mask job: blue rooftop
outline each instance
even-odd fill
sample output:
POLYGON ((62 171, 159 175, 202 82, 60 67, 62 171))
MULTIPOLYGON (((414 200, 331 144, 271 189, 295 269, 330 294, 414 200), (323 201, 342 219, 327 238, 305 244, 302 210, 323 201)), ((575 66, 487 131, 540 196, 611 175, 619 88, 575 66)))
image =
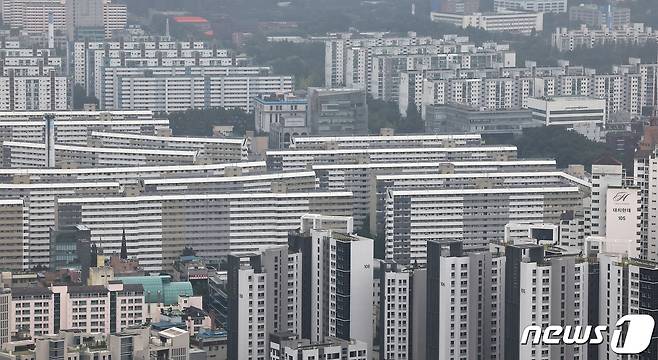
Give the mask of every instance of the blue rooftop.
POLYGON ((139 284, 143 286, 146 303, 163 303, 166 305, 178 304, 178 298, 180 295, 189 296, 193 296, 193 290, 190 282, 172 282, 170 276, 166 275, 161 275, 159 276, 136 276, 118 277, 114 278, 121 281, 125 284, 139 284))

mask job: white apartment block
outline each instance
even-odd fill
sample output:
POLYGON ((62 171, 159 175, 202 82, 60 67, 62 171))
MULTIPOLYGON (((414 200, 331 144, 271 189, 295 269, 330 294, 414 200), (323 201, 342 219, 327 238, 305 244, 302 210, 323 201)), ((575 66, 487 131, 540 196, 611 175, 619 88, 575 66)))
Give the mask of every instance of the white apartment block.
POLYGON ((591 215, 589 215, 589 206, 584 206, 583 209, 571 210, 566 211, 560 216, 559 231, 559 239, 558 244, 561 246, 578 248, 584 251, 587 249, 586 239, 591 235, 591 215))
MULTIPOLYGON (((245 76, 193 75, 175 74, 175 68, 168 68, 162 67, 157 75, 158 69, 138 68, 104 68, 105 79, 103 92, 100 97, 101 101, 101 108, 119 110, 150 110, 163 112, 182 111, 189 109, 200 109, 217 107, 232 108, 239 108, 251 112, 254 107, 254 96, 276 92, 292 92, 295 80, 290 76, 262 75, 245 76), (130 72, 131 74, 116 74, 130 72), (152 70, 154 75, 150 75, 152 70)), ((183 72, 185 68, 177 68, 183 72)))
MULTIPOLYGON (((588 182, 562 172, 556 172, 538 171, 534 172, 505 172, 459 173, 430 173, 379 174, 375 174, 370 182, 369 202, 363 211, 369 211, 370 223, 376 225, 374 233, 383 234, 386 226, 386 203, 389 192, 393 190, 420 191, 427 189, 437 190, 442 189, 451 190, 466 189, 493 189, 545 187, 568 186, 576 186, 582 189, 583 193, 588 194, 591 186, 588 182)), ((360 209, 355 198, 355 213, 360 209)))
POLYGON ((169 119, 154 119, 151 111, 129 112, 107 112, 65 111, 63 112, 11 112, 0 114, 0 140, 5 141, 44 143, 46 122, 45 115, 53 116, 55 143, 62 144, 86 146, 89 142, 89 135, 91 131, 105 131, 119 133, 129 133, 147 135, 153 135, 160 131, 169 130, 169 119))
POLYGON ((421 74, 408 74, 401 77, 401 87, 410 89, 400 99, 400 109, 405 111, 408 105, 414 103, 425 113, 425 107, 432 105, 443 105, 454 103, 477 109, 499 110, 528 108, 529 98, 582 97, 605 99, 606 119, 616 113, 628 113, 632 116, 639 116, 643 107, 654 106, 656 99, 656 64, 642 64, 632 58, 628 65, 617 65, 610 74, 596 74, 595 70, 565 65, 552 68, 544 68, 535 66, 520 68, 504 68, 499 71, 475 72, 470 73, 459 70, 439 75, 428 72, 421 74))
POLYGON ((434 358, 458 359, 462 360, 478 358, 504 359, 504 341, 506 334, 504 320, 506 295, 505 282, 506 257, 485 252, 463 253, 463 243, 456 241, 429 241, 428 246, 427 281, 427 310, 426 347, 427 359, 434 358))
POLYGON ((102 69, 106 63, 112 66, 123 66, 121 59, 128 63, 154 66, 159 65, 172 66, 177 64, 186 66, 199 65, 229 66, 243 64, 245 59, 240 57, 233 59, 228 49, 217 49, 204 42, 144 41, 107 41, 105 42, 75 42, 74 49, 75 83, 84 86, 88 89, 94 89, 96 84, 100 83, 102 78, 102 69))
POLYGON ((494 0, 494 9, 505 9, 547 13, 565 13, 568 11, 567 0, 494 0))
POLYGON ((427 288, 426 269, 410 267, 401 267, 394 263, 382 261, 378 275, 375 269, 376 277, 374 281, 378 281, 379 291, 375 299, 375 305, 378 315, 376 319, 379 337, 379 359, 388 360, 424 359, 427 309, 425 305, 427 298, 427 288), (422 344, 422 348, 417 345, 422 344))
POLYGON ((123 4, 113 4, 109 2, 105 2, 103 6, 103 19, 105 34, 105 39, 111 39, 113 36, 113 32, 123 30, 127 27, 127 6, 123 4))
POLYGON ((59 319, 59 324, 56 325, 55 334, 60 329, 75 330, 92 333, 101 333, 106 334, 120 332, 130 327, 144 324, 146 320, 147 309, 144 296, 144 288, 140 285, 119 284, 83 286, 52 286, 51 289, 54 296, 59 298, 60 308, 55 310, 54 317, 59 319), (111 304, 114 298, 115 303, 111 304))
POLYGON ((316 181, 315 172, 311 171, 306 171, 302 172, 290 172, 237 176, 209 177, 196 177, 149 179, 141 180, 142 189, 145 194, 193 194, 216 193, 243 192, 302 192, 313 191, 317 188, 316 181))
MULTIPOLYGON (((8 0, 3 2, 2 7, 2 17, 3 23, 13 28, 19 28, 31 35, 45 34, 49 31, 50 18, 52 17, 53 30, 57 30, 65 32, 67 29, 67 21, 65 1, 58 1, 48 0, 44 1, 28 0, 8 0)), ((105 37, 111 40, 113 31, 126 29, 127 21, 127 6, 120 4, 113 4, 108 1, 104 1, 103 8, 103 23, 105 31, 105 37)))
POLYGON ((266 360, 268 346, 267 319, 268 315, 267 296, 269 291, 268 274, 263 271, 262 267, 252 264, 252 257, 246 256, 229 256, 231 270, 229 274, 228 287, 229 304, 230 308, 228 329, 230 333, 229 337, 228 356, 232 358, 250 360, 266 360))
POLYGON ((49 288, 37 286, 29 287, 13 287, 11 291, 10 314, 10 331, 13 335, 21 333, 32 339, 42 336, 56 334, 63 330, 70 330, 101 334, 120 333, 128 328, 144 324, 146 320, 147 308, 145 303, 144 290, 141 285, 131 285, 119 283, 102 286, 69 286, 63 285, 53 286, 49 288))
POLYGON ((64 168, 75 167, 105 167, 175 165, 192 165, 197 163, 197 151, 166 150, 123 148, 93 147, 55 144, 51 150, 44 144, 23 142, 3 141, 2 146, 4 158, 3 167, 29 168, 34 167, 48 167, 49 155, 54 151, 55 166, 64 168))
POLYGON ((393 148, 416 147, 453 147, 481 146, 483 142, 480 134, 452 135, 440 135, 429 134, 425 135, 395 135, 349 136, 339 137, 325 136, 321 137, 315 136, 295 136, 291 138, 290 149, 304 150, 327 149, 352 149, 375 148, 393 148))
POLYGON ((283 360, 287 359, 304 360, 327 359, 356 360, 370 360, 366 343, 358 340, 345 340, 334 337, 325 337, 321 342, 312 342, 307 339, 299 339, 295 336, 286 334, 274 334, 271 339, 269 345, 270 353, 266 360, 283 360))
POLYGON ((398 91, 397 79, 401 71, 437 68, 447 69, 452 68, 481 68, 506 67, 515 65, 515 53, 508 46, 494 43, 486 43, 480 48, 469 42, 468 38, 454 35, 445 35, 442 39, 427 37, 419 37, 413 32, 404 37, 395 37, 380 33, 372 34, 339 34, 325 42, 325 87, 347 87, 367 90, 373 97, 396 100, 398 91))
POLYGON ((248 159, 249 144, 247 139, 243 138, 210 138, 175 136, 158 136, 146 134, 92 131, 89 137, 89 144, 95 146, 117 148, 158 149, 165 150, 198 151, 198 161, 204 163, 220 163, 239 162, 248 159))
POLYGON ((443 239, 463 240, 466 250, 486 249, 489 243, 504 240, 504 226, 510 222, 539 222, 558 223, 563 211, 575 208, 582 204, 583 195, 578 187, 568 186, 544 187, 530 187, 486 189, 389 190, 386 197, 385 223, 386 259, 402 264, 424 264, 427 258, 426 245, 428 240, 443 239))
POLYGON ((172 195, 123 197, 85 197, 58 199, 60 226, 75 224, 85 225, 90 228, 92 240, 101 244, 106 254, 119 253, 124 229, 130 256, 138 260, 147 271, 159 271, 172 264, 180 255, 185 246, 189 246, 210 259, 217 259, 232 253, 242 254, 261 251, 269 246, 287 244, 288 231, 297 230, 301 216, 308 213, 342 216, 352 216, 352 192, 301 192, 297 193, 251 193, 172 195))
POLYGON ((7 217, 1 226, 3 232, 11 231, 28 241, 24 243, 22 255, 24 267, 34 267, 39 265, 48 266, 50 258, 50 228, 56 226, 56 201, 66 197, 89 196, 107 196, 111 195, 118 196, 121 191, 120 183, 108 182, 67 183, 13 184, 0 184, 0 196, 4 199, 17 199, 15 200, 4 200, 7 204, 18 201, 23 203, 22 217, 23 229, 22 235, 17 233, 18 219, 14 217, 7 217))
POLYGON ((591 210, 591 235, 596 236, 606 236, 606 227, 607 205, 606 203, 609 187, 621 187, 624 174, 622 168, 622 164, 610 158, 606 161, 602 159, 602 161, 597 161, 593 164, 591 173, 592 177, 591 210))
POLYGON ((372 323, 373 303, 373 240, 355 235, 351 235, 329 230, 311 229, 310 233, 312 244, 311 259, 321 259, 311 262, 311 299, 327 299, 327 301, 314 301, 311 310, 311 341, 321 341, 328 335, 346 340, 355 339, 367 343, 368 353, 372 352, 373 321, 372 323))
POLYGON ((54 316, 55 312, 52 293, 48 288, 38 287, 17 287, 12 290, 10 308, 10 323, 9 324, 10 334, 15 334, 21 332, 31 337, 54 334, 55 324, 54 316))
POLYGON ((66 110, 68 107, 68 97, 67 78, 64 76, 57 76, 53 70, 49 74, 38 76, 16 76, 10 73, 10 75, 5 77, 0 77, 0 111, 27 111, 50 110, 66 110))
MULTIPOLYGON (((506 307, 506 312, 518 312, 518 325, 513 327, 506 327, 506 331, 522 331, 528 326, 537 325, 545 330, 549 325, 560 324, 565 324, 573 326, 588 326, 588 262, 568 252, 563 255, 541 258, 537 259, 532 256, 525 257, 521 260, 518 275, 520 292, 513 294, 518 299, 506 299, 507 302, 518 304, 516 308, 506 307)), ((555 346, 540 343, 536 345, 529 342, 525 345, 518 345, 518 359, 550 359, 562 356, 571 359, 587 359, 588 345, 567 345, 563 344, 555 346)), ((510 267, 512 258, 508 255, 506 266, 510 267)), ((539 245, 528 245, 535 247, 539 245)))
POLYGON ((228 259, 228 306, 239 310, 229 312, 229 356, 235 356, 236 353, 251 356, 248 350, 242 348, 246 343, 249 348, 255 345, 254 358, 260 358, 259 353, 264 344, 266 350, 270 343, 270 334, 277 333, 301 333, 302 327, 302 285, 301 281, 302 273, 302 253, 289 251, 288 246, 278 246, 267 249, 260 253, 241 256, 232 254, 228 259), (254 286, 250 280, 249 276, 256 277, 264 282, 254 286), (253 328, 258 332, 257 342, 248 334, 253 328), (256 305, 260 311, 244 311, 256 305), (248 304, 243 298, 251 299, 248 304))
POLYGON ((643 45, 647 43, 658 39, 658 31, 641 23, 632 23, 624 26, 620 28, 610 29, 604 26, 598 29, 590 29, 585 25, 581 25, 580 29, 571 30, 564 28, 556 28, 552 36, 552 46, 560 51, 572 51, 578 48, 584 47, 589 48, 611 43, 618 44, 632 44, 643 45))
POLYGON ((197 165, 146 166, 142 167, 111 167, 58 169, 54 168, 0 168, 0 183, 42 183, 65 182, 115 181, 125 186, 137 183, 141 179, 153 179, 197 177, 237 176, 251 174, 261 174, 267 171, 265 161, 258 161, 254 162, 243 162, 223 164, 197 165))
POLYGON ((475 27, 486 31, 499 32, 511 32, 525 34, 530 34, 533 32, 539 32, 543 30, 543 13, 539 12, 530 12, 506 10, 500 10, 495 13, 456 14, 432 12, 431 15, 432 22, 442 22, 449 23, 462 28, 475 27))
MULTIPOLYGON (((548 171, 555 170, 557 164, 552 160, 516 160, 512 161, 478 161, 414 162, 371 163, 345 164, 311 165, 312 169, 316 174, 320 188, 333 191, 340 190, 351 191, 354 195, 354 218, 358 229, 366 218, 372 215, 375 210, 371 204, 376 193, 375 181, 378 175, 387 174, 433 174, 478 173, 518 172, 533 171, 548 171)), ((376 231, 376 223, 372 217, 370 223, 370 231, 373 235, 376 231)))
POLYGON ((658 161, 655 150, 643 150, 637 152, 634 164, 634 185, 639 188, 640 192, 641 208, 640 215, 641 213, 641 258, 652 261, 658 261, 658 222, 656 219, 656 209, 658 201, 658 192, 655 187, 658 182, 658 176, 655 171, 658 171, 658 161))
POLYGON ((25 199, 0 199, 0 229, 0 251, 3 255, 0 259, 0 269, 17 272, 28 268, 29 240, 29 201, 25 199))
POLYGON ((393 148, 342 149, 330 150, 271 150, 266 152, 268 166, 273 170, 293 171, 306 169, 309 165, 313 166, 318 165, 374 163, 423 162, 479 161, 490 161, 494 160, 503 161, 516 160, 517 150, 515 146, 479 146, 477 147, 451 147, 393 148))
MULTIPOLYGON (((617 329, 616 322, 623 316, 629 314, 647 314, 653 316, 657 307, 653 287, 658 276, 658 263, 647 261, 642 261, 625 257, 619 254, 599 254, 599 302, 598 323, 606 326, 610 329, 617 329)), ((612 330, 603 334, 604 340, 598 347, 598 357, 602 359, 622 360, 624 355, 614 353, 611 349, 612 330)), ((650 345, 644 354, 656 353, 656 337, 652 335, 650 345)))

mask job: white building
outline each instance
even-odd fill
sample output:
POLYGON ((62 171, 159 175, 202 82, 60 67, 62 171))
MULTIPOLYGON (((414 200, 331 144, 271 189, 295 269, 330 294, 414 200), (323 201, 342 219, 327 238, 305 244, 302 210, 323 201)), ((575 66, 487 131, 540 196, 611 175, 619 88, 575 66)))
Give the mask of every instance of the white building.
POLYGON ((428 246, 427 279, 427 318, 426 349, 427 359, 439 358, 460 359, 486 358, 491 359, 504 359, 504 339, 508 336, 504 321, 506 308, 506 258, 499 255, 493 255, 487 251, 467 253, 463 252, 463 244, 458 241, 429 241, 428 246))
POLYGON ((311 229, 312 253, 311 259, 320 259, 311 263, 311 299, 326 299, 326 301, 313 301, 311 312, 311 341, 321 341, 327 336, 332 336, 346 340, 354 339, 367 343, 368 353, 372 351, 373 322, 371 318, 373 307, 373 240, 359 236, 346 234, 330 230, 311 229))
POLYGON ((543 31, 543 13, 539 12, 531 12, 504 10, 501 10, 495 13, 456 14, 432 12, 431 17, 432 21, 437 22, 446 22, 462 28, 475 27, 486 31, 501 32, 512 32, 526 34, 543 31))
POLYGON ((620 28, 610 29, 606 26, 596 29, 590 29, 585 25, 581 25, 580 29, 571 30, 561 27, 556 29, 552 36, 552 46, 560 51, 572 51, 578 48, 584 47, 589 48, 606 44, 632 44, 640 46, 658 39, 658 31, 641 23, 631 23, 620 28))
POLYGON ((299 339, 295 334, 272 334, 269 345, 270 353, 266 360, 283 360, 287 359, 304 360, 327 359, 356 360, 368 360, 370 359, 366 343, 358 340, 345 340, 334 337, 327 337, 319 342, 312 342, 307 339, 299 339))
POLYGON ((307 100, 304 98, 300 98, 290 93, 281 93, 277 94, 261 94, 254 99, 255 103, 254 109, 255 125, 255 130, 258 132, 269 133, 271 124, 276 123, 291 127, 295 126, 302 127, 306 127, 306 120, 307 100))
POLYGON ((567 6, 567 0, 494 0, 494 8, 499 9, 520 10, 525 11, 545 13, 566 13, 568 9, 567 6))
POLYGON ((385 216, 386 259, 403 264, 425 263, 427 256, 426 241, 437 239, 453 239, 463 241, 467 250, 486 249, 489 242, 502 241, 504 237, 504 226, 510 222, 541 222, 558 223, 563 211, 575 208, 582 204, 582 194, 578 187, 569 186, 539 187, 530 187, 483 189, 391 190, 387 193, 385 216))
POLYGON ((601 98, 575 97, 552 97, 548 98, 528 98, 528 108, 532 113, 533 119, 542 121, 548 126, 555 125, 564 127, 580 133, 592 140, 600 141, 601 137, 601 129, 605 126, 608 113, 607 110, 606 100, 601 98))
POLYGON ((270 333, 301 333, 302 320, 301 316, 302 306, 302 256, 300 252, 290 252, 287 246, 279 246, 264 250, 261 254, 233 255, 228 256, 228 305, 231 310, 228 316, 228 356, 243 359, 260 359, 267 350, 270 343, 270 333))
POLYGON ((161 195, 126 197, 79 197, 58 200, 60 225, 81 224, 90 227, 92 240, 99 243, 107 254, 119 253, 123 231, 125 229, 129 255, 138 260, 143 268, 149 271, 158 271, 172 264, 180 255, 185 246, 189 246, 210 259, 218 259, 231 253, 242 254, 260 251, 268 247, 287 243, 288 232, 298 228, 300 218, 307 213, 316 213, 328 215, 352 216, 352 192, 300 192, 296 193, 247 193, 223 194, 161 195))
POLYGON ((60 169, 56 168, 0 168, 0 183, 17 183, 28 182, 32 183, 65 182, 115 181, 123 185, 129 185, 137 183, 141 179, 151 179, 189 177, 205 177, 234 176, 265 173, 267 170, 265 161, 258 161, 254 162, 244 162, 221 164, 195 165, 148 166, 140 167, 108 167, 60 169))
POLYGON ((484 144, 479 134, 449 135, 422 134, 424 135, 379 135, 357 136, 295 136, 291 138, 290 148, 300 150, 331 149, 353 149, 376 148, 394 148, 417 147, 458 147, 479 146, 484 144))
POLYGON ((217 107, 232 108, 239 108, 251 112, 254 107, 254 97, 263 94, 268 94, 278 92, 289 92, 293 90, 294 82, 292 76, 283 76, 263 74, 255 75, 240 75, 226 76, 205 74, 202 67, 200 73, 186 75, 186 69, 182 67, 142 68, 129 68, 125 67, 111 68, 105 67, 104 72, 104 87, 100 96, 101 108, 117 110, 150 110, 163 112, 182 111, 190 109, 201 109, 217 107))
POLYGON ((412 148, 377 148, 322 150, 271 150, 266 152, 268 167, 274 170, 290 171, 295 170, 304 170, 310 165, 351 164, 367 163, 424 162, 478 161, 507 160, 516 160, 516 146, 479 146, 477 147, 434 147, 412 148))
POLYGON ((0 111, 27 111, 50 110, 66 110, 68 107, 68 98, 67 77, 56 75, 54 71, 49 74, 45 74, 40 76, 16 76, 10 72, 9 76, 0 77, 0 111))
POLYGON ((522 245, 506 247, 506 269, 510 269, 505 280, 512 287, 511 298, 506 291, 505 304, 506 358, 533 359, 548 359, 561 356, 566 358, 583 360, 588 358, 588 345, 550 345, 543 343, 535 345, 530 341, 521 345, 520 336, 528 326, 538 326, 544 329, 553 324, 562 324, 574 326, 589 326, 588 316, 589 298, 588 263, 578 256, 579 250, 573 251, 557 248, 549 248, 545 250, 542 245, 522 245))
MULTIPOLYGON (((28 241, 24 243, 22 255, 24 267, 47 266, 50 258, 50 228, 56 226, 56 199, 61 198, 79 196, 98 196, 119 195, 121 190, 120 184, 115 182, 87 182, 85 183, 74 183, 0 184, 0 196, 6 199, 11 198, 22 200, 23 214, 21 221, 23 230, 22 236, 28 241)), ((2 232, 18 230, 19 222, 9 221, 13 218, 7 217, 8 221, 0 226, 2 232)), ((5 244, 8 248, 10 243, 5 244)))
POLYGON ((198 161, 205 163, 221 163, 238 162, 248 159, 249 144, 247 139, 243 138, 210 138, 175 136, 156 136, 152 134, 139 134, 123 132, 106 132, 92 131, 89 137, 88 143, 93 146, 116 148, 126 148, 181 151, 198 151, 198 161))

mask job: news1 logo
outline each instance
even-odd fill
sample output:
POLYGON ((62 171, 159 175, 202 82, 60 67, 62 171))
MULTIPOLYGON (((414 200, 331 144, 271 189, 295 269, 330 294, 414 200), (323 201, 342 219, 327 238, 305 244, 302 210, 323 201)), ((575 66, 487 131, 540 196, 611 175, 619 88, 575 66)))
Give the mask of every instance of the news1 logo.
MULTIPOLYGON (((534 345, 543 344, 552 345, 565 344, 569 345, 574 344, 580 345, 585 344, 601 344, 604 339, 604 333, 610 331, 607 326, 601 325, 595 327, 591 326, 557 326, 553 325, 543 329, 539 326, 529 326, 524 329, 521 339, 521 344, 526 346, 529 342, 534 345)), ((650 343, 655 323, 653 317, 648 315, 631 314, 633 315, 626 315, 619 319, 612 330, 612 337, 610 343, 610 347, 613 352, 617 354, 638 354, 646 350, 650 343), (622 344, 622 326, 625 326, 625 334, 623 344, 622 344)))

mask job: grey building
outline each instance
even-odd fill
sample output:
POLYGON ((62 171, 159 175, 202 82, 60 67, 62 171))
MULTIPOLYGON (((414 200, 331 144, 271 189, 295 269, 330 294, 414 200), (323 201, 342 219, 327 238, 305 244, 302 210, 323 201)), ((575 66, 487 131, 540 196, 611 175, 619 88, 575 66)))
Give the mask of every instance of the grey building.
POLYGON ((602 6, 595 4, 579 4, 579 5, 569 7, 569 20, 574 23, 582 23, 594 27, 606 26, 611 29, 614 28, 619 28, 631 23, 631 12, 629 8, 613 6, 602 6))
POLYGON ((368 130, 368 113, 365 90, 340 88, 309 88, 308 95, 308 116, 311 133, 315 135, 335 135, 366 134, 368 130))
POLYGON ((104 0, 66 0, 67 35, 70 41, 76 39, 83 40, 103 40, 105 36, 104 20, 103 16, 104 8, 104 0))
POLYGON ((492 110, 482 110, 458 104, 450 104, 448 105, 434 105, 426 107, 426 122, 425 124, 426 132, 437 133, 464 134, 470 133, 485 134, 521 134, 524 128, 544 126, 543 122, 537 120, 533 120, 531 112, 526 109, 492 110))
POLYGON ((73 268, 81 270, 80 279, 85 284, 89 274, 89 268, 97 264, 91 264, 93 255, 91 253, 97 253, 96 248, 91 246, 91 231, 87 226, 81 225, 74 225, 70 226, 65 226, 57 230, 51 229, 51 233, 50 238, 51 242, 50 247, 50 270, 69 269, 73 268))

